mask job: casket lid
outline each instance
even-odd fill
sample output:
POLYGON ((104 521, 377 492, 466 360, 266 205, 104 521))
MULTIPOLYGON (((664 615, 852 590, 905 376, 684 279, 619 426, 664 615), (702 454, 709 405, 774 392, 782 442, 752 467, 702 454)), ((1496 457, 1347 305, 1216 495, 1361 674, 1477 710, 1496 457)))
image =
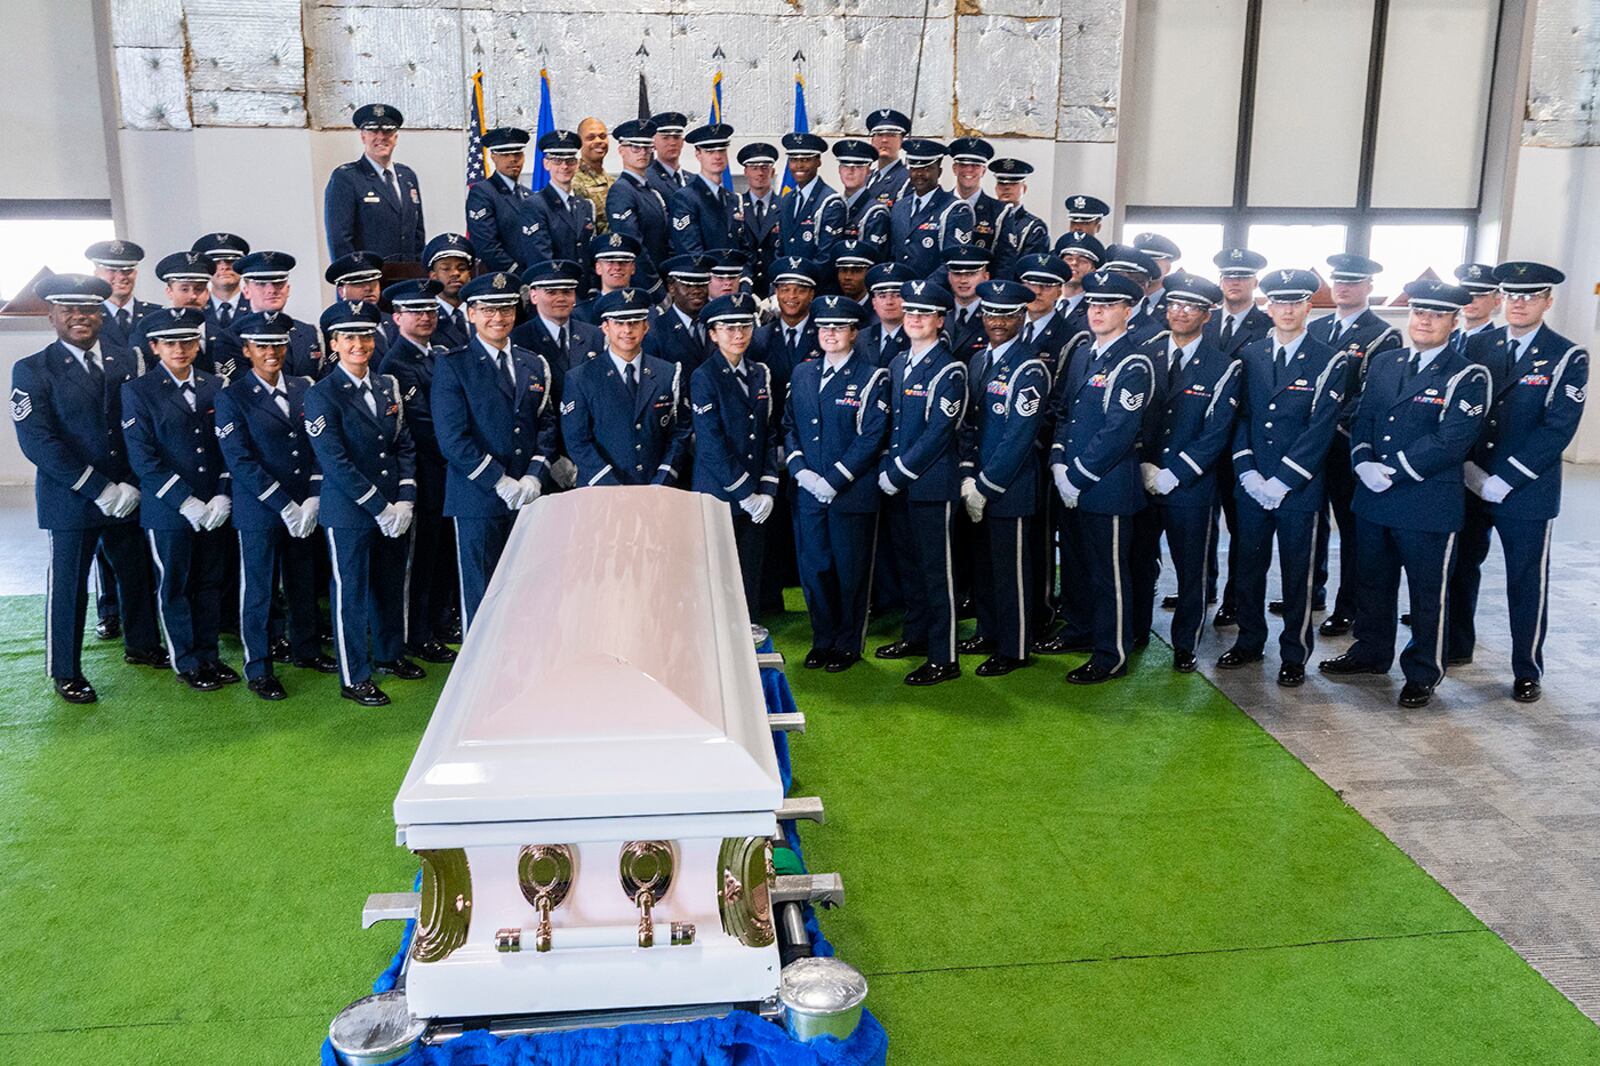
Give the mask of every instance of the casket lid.
POLYGON ((774 810, 782 802, 782 790, 750 635, 728 506, 708 496, 656 486, 581 490, 541 499, 520 516, 393 807, 397 824, 489 822, 774 810))

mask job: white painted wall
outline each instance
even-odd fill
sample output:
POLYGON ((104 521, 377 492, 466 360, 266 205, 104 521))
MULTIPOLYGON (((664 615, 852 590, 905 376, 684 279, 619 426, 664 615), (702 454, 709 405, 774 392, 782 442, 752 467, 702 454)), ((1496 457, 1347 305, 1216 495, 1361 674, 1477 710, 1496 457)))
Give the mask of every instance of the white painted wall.
POLYGON ((110 197, 91 0, 8 0, 0 5, 5 31, 5 58, 0 67, 0 127, 4 133, 4 151, 0 153, 0 198, 106 199, 110 197))

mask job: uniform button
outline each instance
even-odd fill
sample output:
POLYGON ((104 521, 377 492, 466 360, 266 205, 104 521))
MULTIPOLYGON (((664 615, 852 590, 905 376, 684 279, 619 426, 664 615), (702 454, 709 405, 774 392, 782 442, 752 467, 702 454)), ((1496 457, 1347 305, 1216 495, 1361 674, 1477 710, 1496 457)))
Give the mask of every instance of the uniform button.
POLYGON ((514 454, 519 456, 523 454, 523 450, 519 448, 514 449, 514 454))
POLYGON ((1164 436, 1170 436, 1172 431, 1170 428, 1169 428, 1164 431, 1164 436))
POLYGON ((117 450, 113 449, 108 453, 113 457, 119 454, 117 450))
POLYGON ((294 468, 292 472, 295 475, 299 475, 301 472, 299 468, 294 468))
POLYGON ((1269 403, 1268 410, 1276 410, 1276 403, 1269 403))
POLYGON ((385 469, 380 471, 380 476, 386 477, 389 475, 389 471, 385 469))
POLYGON ((812 419, 811 421, 813 425, 814 425, 818 424, 818 420, 816 419, 812 419))
POLYGON ((298 450, 291 450, 291 457, 298 457, 299 453, 298 450))
POLYGON ((387 453, 380 450, 380 458, 387 458, 387 453))
POLYGON ((1164 448, 1162 454, 1165 455, 1170 454, 1172 448, 1168 447, 1164 448))
POLYGON ((203 448, 197 446, 195 450, 197 454, 203 454, 203 448))
POLYGON ((642 471, 642 465, 638 464, 637 463, 635 467, 636 471, 642 471))
POLYGON ((1493 449, 1495 446, 1495 442, 1487 442, 1485 446, 1489 449, 1493 449))
POLYGON ((1387 420, 1391 422, 1395 421, 1395 416, 1390 415, 1387 420))
POLYGON ((202 473, 206 472, 206 467, 202 465, 197 467, 197 472, 202 473))
POLYGON ((193 432, 198 435, 202 431, 198 428, 194 428, 193 432))
POLYGON ((642 429, 642 424, 640 423, 636 423, 635 425, 635 429, 638 430, 642 429))
POLYGON ((521 426, 518 426, 513 429, 514 434, 520 434, 521 430, 521 426))
POLYGON ((1383 438, 1384 441, 1389 441, 1392 439, 1390 435, 1385 435, 1383 438))
POLYGON ((1269 429, 1273 428, 1273 423, 1269 421, 1264 423, 1264 428, 1269 429))

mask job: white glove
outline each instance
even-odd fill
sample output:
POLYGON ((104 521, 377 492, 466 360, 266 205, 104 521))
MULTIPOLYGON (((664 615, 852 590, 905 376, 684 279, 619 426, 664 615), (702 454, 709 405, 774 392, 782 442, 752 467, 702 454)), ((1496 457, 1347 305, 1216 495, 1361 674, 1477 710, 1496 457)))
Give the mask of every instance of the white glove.
POLYGON ((1162 469, 1155 464, 1141 461, 1140 468, 1141 476, 1145 490, 1150 494, 1156 494, 1155 481, 1156 477, 1162 469))
POLYGON ((1155 494, 1164 496, 1176 489, 1180 483, 1179 478, 1168 469, 1162 467, 1154 477, 1151 489, 1155 494))
POLYGON ((1274 476, 1263 483, 1260 488, 1262 506, 1267 510, 1274 510, 1279 507, 1289 492, 1289 487, 1274 476))
POLYGON ((542 484, 535 475, 529 474, 518 480, 521 488, 521 496, 516 506, 520 508, 531 503, 539 497, 542 491, 542 484))
POLYGON ((94 501, 97 508, 105 515, 109 517, 117 517, 116 512, 124 499, 120 483, 109 483, 94 501))
POLYGON ((755 509, 749 512, 753 523, 759 525, 764 523, 770 516, 773 510, 775 503, 774 497, 766 494, 754 494, 749 499, 756 501, 755 509))
MULTIPOLYGON (((1067 476, 1067 465, 1058 463, 1051 466, 1051 472, 1054 485, 1059 495, 1065 500, 1069 495, 1073 495, 1075 504, 1075 492, 1067 476)), ((1074 505, 1068 503, 1069 507, 1074 505)))
POLYGON ((1483 483, 1480 494, 1485 501, 1492 504, 1500 504, 1512 491, 1513 487, 1498 475, 1490 475, 1483 483))
POLYGON ((829 505, 836 496, 836 492, 822 476, 811 470, 802 470, 796 477, 796 482, 800 487, 814 496, 823 505, 829 505))
POLYGON ((1476 495, 1482 496, 1482 488, 1489 475, 1482 468, 1472 461, 1465 461, 1463 468, 1463 479, 1467 488, 1476 495))
POLYGON ((742 500, 738 501, 736 505, 745 513, 753 519, 757 512, 758 506, 759 494, 752 494, 742 500))
POLYGON ((217 529, 225 523, 231 514, 231 498, 225 495, 217 494, 206 504, 206 517, 203 523, 204 528, 209 531, 217 529))
POLYGON ((878 486, 883 493, 888 496, 893 496, 897 494, 899 490, 894 484, 886 472, 880 472, 878 479, 878 486))
POLYGON ((317 527, 320 508, 320 497, 314 495, 309 497, 301 503, 302 513, 302 524, 300 530, 292 535, 301 540, 310 535, 317 527))
POLYGON ((570 489, 576 485, 577 473, 575 465, 571 459, 565 456, 560 456, 550 465, 551 473, 554 480, 561 488, 570 489))
POLYGON ((190 495, 179 506, 180 515, 189 522, 193 530, 199 531, 207 515, 207 504, 190 495))
POLYGON ((968 477, 963 479, 960 491, 963 502, 970 519, 975 523, 981 522, 987 500, 977 488, 976 479, 968 477))
POLYGON ((118 483, 117 487, 121 496, 120 501, 114 512, 114 516, 120 518, 128 515, 138 508, 141 498, 141 493, 139 489, 130 483, 118 483))
POLYGON ((1241 486, 1254 501, 1265 509, 1267 505, 1261 491, 1262 487, 1265 483, 1263 476, 1257 471, 1252 470, 1240 475, 1238 479, 1241 486))
POLYGON ((403 536, 409 531, 414 519, 414 503, 410 501, 398 501, 389 506, 396 508, 395 537, 403 536))
POLYGON ((291 501, 280 510, 280 516, 291 537, 298 538, 302 535, 299 531, 304 521, 304 509, 301 505, 291 501))
POLYGON ((1374 493, 1381 493, 1392 487, 1395 468, 1372 461, 1364 461, 1355 465, 1354 471, 1368 490, 1374 493))
POLYGON ((516 509, 520 504, 523 489, 519 481, 508 476, 502 475, 495 484, 494 490, 508 509, 516 509))
POLYGON ((387 504, 376 518, 376 523, 381 532, 385 537, 394 538, 399 536, 399 527, 401 512, 399 504, 392 502, 387 504))

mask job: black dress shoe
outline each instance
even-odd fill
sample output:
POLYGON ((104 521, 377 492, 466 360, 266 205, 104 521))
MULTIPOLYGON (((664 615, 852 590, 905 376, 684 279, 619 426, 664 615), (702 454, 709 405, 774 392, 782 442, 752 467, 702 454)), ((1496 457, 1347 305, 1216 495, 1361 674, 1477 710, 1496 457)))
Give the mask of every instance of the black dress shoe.
POLYGON ((992 654, 995 649, 995 644, 989 639, 979 636, 974 636, 958 642, 957 649, 960 654, 992 654))
POLYGON ((814 647, 808 651, 803 663, 805 669, 819 669, 825 667, 831 660, 831 652, 814 647))
POLYGON ((1522 678, 1514 680, 1513 691, 1513 699, 1518 702, 1527 703, 1537 702, 1542 697, 1541 684, 1539 680, 1530 678, 1522 678))
POLYGON ((408 645, 406 649, 407 653, 430 663, 451 663, 455 661, 458 654, 438 639, 433 639, 419 645, 408 645))
POLYGON ((1264 653, 1260 651, 1252 652, 1243 651, 1236 646, 1224 652, 1217 660, 1216 666, 1221 669, 1236 669, 1264 660, 1264 653))
POLYGON ((1162 598, 1161 607, 1167 610, 1175 610, 1180 598, 1176 595, 1167 595, 1162 598))
POLYGON ((1276 681, 1279 686, 1289 688, 1298 687, 1304 684, 1305 670, 1303 664, 1284 663, 1280 667, 1276 681))
POLYGON ((338 672, 337 660, 332 657, 319 652, 316 656, 306 659, 295 659, 292 664, 298 668, 315 670, 320 673, 330 674, 338 672))
POLYGON ((975 670, 976 676, 987 677, 1002 676, 1026 666, 1031 665, 1031 660, 1025 658, 1021 659, 1014 658, 996 653, 988 657, 975 670))
POLYGON ((1127 670, 1125 665, 1115 670, 1109 669, 1090 660, 1067 674, 1065 680, 1070 683, 1080 685, 1096 684, 1109 680, 1126 676, 1127 670))
POLYGON ((363 706, 370 707, 384 706, 390 703, 389 697, 371 681, 367 680, 351 685, 341 685, 340 693, 343 698, 351 700, 363 706))
POLYGON ((957 663, 937 664, 928 661, 914 670, 905 677, 905 684, 920 687, 934 685, 961 677, 961 668, 957 663))
POLYGON ((1328 637, 1335 637, 1344 636, 1350 633, 1353 626, 1353 619, 1335 614, 1328 617, 1320 624, 1318 631, 1321 636, 1328 637))
POLYGON ((282 700, 287 697, 287 693, 282 684, 275 676, 268 675, 248 681, 249 690, 263 700, 274 701, 282 700))
POLYGON ((54 686, 56 693, 69 703, 76 704, 85 704, 97 702, 97 694, 91 684, 84 678, 80 676, 69 679, 54 679, 54 686))
POLYGON ((170 661, 166 651, 160 647, 156 648, 128 650, 124 652, 124 660, 127 664, 146 666, 161 669, 166 669, 170 667, 170 661))
POLYGON ((1447 660, 1447 665, 1452 666, 1461 666, 1473 664, 1473 655, 1469 652, 1468 654, 1449 657, 1447 660))
POLYGON ((201 665, 200 669, 206 672, 220 684, 224 685, 238 683, 241 679, 240 675, 226 664, 219 662, 214 662, 201 665))
MULTIPOLYGON (((1271 614, 1282 616, 1284 609, 1284 601, 1280 600, 1271 600, 1268 605, 1268 609, 1271 614)), ((1314 601, 1312 605, 1313 612, 1323 612, 1326 608, 1325 600, 1314 601)))
POLYGON ((1430 702, 1433 691, 1432 687, 1423 685, 1408 681, 1403 687, 1398 700, 1398 706, 1405 708, 1419 708, 1425 706, 1430 702))
POLYGON ((374 663, 374 671, 381 673, 394 676, 402 680, 419 680, 426 677, 425 670, 407 658, 402 657, 391 661, 378 661, 374 663))
POLYGON ((1333 676, 1345 676, 1369 674, 1383 675, 1388 673, 1388 668, 1377 664, 1356 659, 1349 652, 1319 662, 1318 668, 1321 673, 1333 676))
POLYGON ((1216 612, 1212 625, 1217 628, 1223 628, 1232 627, 1238 625, 1237 609, 1232 605, 1225 605, 1216 612))
POLYGON ((98 638, 104 640, 115 639, 121 635, 122 627, 119 618, 114 617, 101 620, 95 625, 95 632, 98 638))
POLYGON ((967 619, 976 616, 975 602, 972 597, 968 596, 960 601, 957 606, 956 617, 959 619, 967 619))
POLYGON ((1173 668, 1176 672, 1191 673, 1197 669, 1197 659, 1193 653, 1174 649, 1173 668))
POLYGON ((876 659, 895 660, 911 657, 924 657, 928 654, 926 645, 904 640, 900 640, 880 646, 873 652, 876 659))
POLYGON ((849 669, 861 660, 861 654, 854 652, 834 652, 825 668, 826 672, 833 673, 839 673, 849 669))
POLYGON ((222 682, 202 666, 191 671, 185 672, 178 672, 177 677, 190 687, 198 691, 216 691, 222 687, 222 682))
POLYGON ((1089 639, 1075 636, 1064 631, 1048 638, 1036 640, 1029 645, 1030 653, 1041 655, 1055 655, 1088 652, 1092 650, 1092 644, 1089 639))

